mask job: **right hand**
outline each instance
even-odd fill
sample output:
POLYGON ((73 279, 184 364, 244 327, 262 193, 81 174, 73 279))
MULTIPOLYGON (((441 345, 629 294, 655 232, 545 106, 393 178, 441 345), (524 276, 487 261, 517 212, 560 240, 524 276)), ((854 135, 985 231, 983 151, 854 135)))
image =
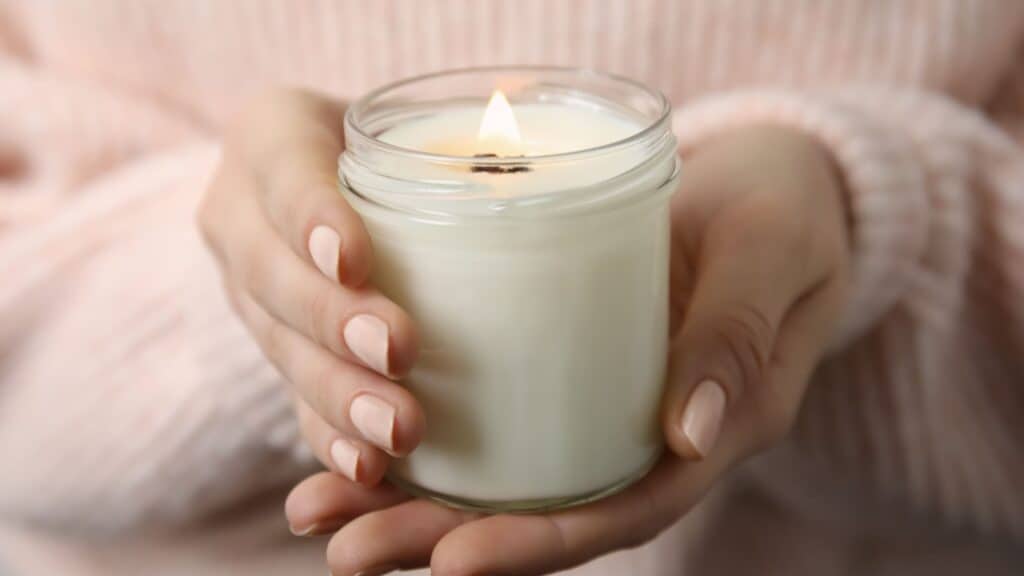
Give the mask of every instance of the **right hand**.
POLYGON ((483 517, 426 500, 373 507, 373 499, 386 501, 392 495, 379 489, 371 491, 329 473, 311 476, 291 491, 287 511, 318 509, 314 517, 348 522, 329 542, 326 555, 333 575, 382 574, 385 567, 431 567, 436 574, 545 574, 569 568, 615 550, 634 547, 651 539, 685 515, 717 482, 747 458, 783 440, 795 420, 813 371, 846 304, 849 258, 846 190, 828 150, 808 135, 779 126, 740 127, 705 142, 686 157, 679 187, 670 206, 672 228, 670 321, 672 336, 661 424, 670 451, 644 479, 612 496, 577 507, 540 514, 500 514, 483 517))
MULTIPOLYGON (((338 155, 342 152, 344 105, 312 94, 293 90, 279 90, 264 95, 245 108, 225 134, 221 163, 199 211, 199 224, 207 243, 219 261, 229 298, 267 357, 288 380, 303 433, 318 458, 326 467, 368 487, 378 483, 387 469, 389 455, 406 455, 421 441, 424 425, 423 411, 409 391, 394 382, 411 368, 419 348, 414 323, 402 309, 367 284, 371 262, 371 241, 357 213, 345 202, 339 192, 336 173, 338 155)), ((328 532, 333 526, 292 526, 297 533, 328 532)), ((377 491, 378 497, 402 499, 396 490, 377 491)), ((291 510, 289 517, 302 523, 302 511, 291 510)))

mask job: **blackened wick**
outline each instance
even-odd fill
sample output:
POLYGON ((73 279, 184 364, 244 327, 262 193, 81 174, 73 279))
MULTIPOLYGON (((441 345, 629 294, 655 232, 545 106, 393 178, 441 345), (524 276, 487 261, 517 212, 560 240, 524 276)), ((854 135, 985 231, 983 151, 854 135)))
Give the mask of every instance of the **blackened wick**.
MULTIPOLYGON (((531 171, 526 164, 510 164, 508 165, 475 165, 471 167, 471 172, 498 173, 518 173, 531 171)), ((478 154, 474 154, 474 158, 497 158, 499 155, 492 153, 482 153, 478 154)))

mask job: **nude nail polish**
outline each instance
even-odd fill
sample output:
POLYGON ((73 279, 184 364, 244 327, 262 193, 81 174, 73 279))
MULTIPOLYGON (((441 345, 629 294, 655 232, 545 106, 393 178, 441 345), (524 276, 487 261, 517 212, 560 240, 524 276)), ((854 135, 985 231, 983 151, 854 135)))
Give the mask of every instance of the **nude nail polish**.
POLYGON ((332 443, 330 449, 330 455, 333 462, 340 472, 352 481, 358 481, 359 472, 360 454, 358 447, 351 442, 343 438, 339 438, 332 443))
POLYGON ((355 427, 360 431, 365 438, 382 449, 390 452, 394 450, 394 429, 396 413, 395 408, 383 400, 369 394, 362 394, 354 399, 351 403, 349 411, 350 419, 355 427))
POLYGON ((319 270, 327 277, 337 282, 339 278, 338 274, 340 251, 340 235, 328 226, 319 225, 312 230, 308 243, 308 249, 311 257, 319 270))
POLYGON ((326 520, 321 522, 316 522, 305 528, 296 528, 289 525, 289 530, 293 535, 301 537, 311 537, 333 533, 340 529, 345 524, 336 520, 326 520))
POLYGON ((314 523, 305 528, 296 528, 292 526, 289 526, 289 530, 294 536, 303 537, 313 536, 321 526, 317 523, 314 523))
POLYGON ((692 392, 682 416, 681 423, 682 434, 686 437, 701 458, 707 457, 718 438, 725 412, 726 404, 726 397, 723 387, 713 380, 703 380, 692 392))
POLYGON ((394 565, 386 565, 382 566, 374 567, 357 572, 355 576, 381 576, 398 570, 400 566, 394 565))
POLYGON ((382 375, 389 376, 389 353, 390 349, 388 325, 382 320, 374 316, 366 314, 361 314, 355 316, 348 321, 344 328, 343 335, 346 345, 350 351, 369 367, 382 375))

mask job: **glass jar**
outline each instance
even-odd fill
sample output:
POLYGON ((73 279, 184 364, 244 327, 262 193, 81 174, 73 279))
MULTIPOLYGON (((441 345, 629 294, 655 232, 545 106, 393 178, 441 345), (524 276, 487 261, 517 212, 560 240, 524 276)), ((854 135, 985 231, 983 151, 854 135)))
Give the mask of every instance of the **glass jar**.
POLYGON ((490 512, 547 510, 587 502, 618 491, 644 475, 658 458, 662 447, 658 416, 667 356, 669 231, 668 200, 675 188, 680 164, 670 126, 670 106, 663 96, 631 81, 584 70, 528 67, 459 70, 415 78, 381 88, 352 105, 345 118, 346 149, 338 162, 342 195, 362 217, 374 244, 373 284, 410 314, 420 328, 421 352, 404 383, 422 403, 427 419, 425 439, 411 455, 393 462, 388 478, 407 491, 459 507, 490 512), (467 121, 475 125, 495 87, 505 89, 520 120, 524 140, 543 150, 557 140, 575 149, 511 157, 444 155, 403 144, 402 139, 458 140, 467 121))

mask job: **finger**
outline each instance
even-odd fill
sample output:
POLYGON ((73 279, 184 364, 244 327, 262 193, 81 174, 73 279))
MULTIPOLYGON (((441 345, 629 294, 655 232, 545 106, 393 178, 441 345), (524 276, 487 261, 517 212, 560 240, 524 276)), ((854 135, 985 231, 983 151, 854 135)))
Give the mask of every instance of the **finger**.
POLYGON ((766 377, 768 394, 746 397, 752 403, 736 418, 730 421, 730 427, 735 427, 738 434, 754 440, 748 442, 742 457, 772 445, 788 434, 799 413, 800 402, 793 400, 803 397, 808 383, 824 349, 823 343, 829 340, 845 296, 846 282, 841 275, 837 275, 807 295, 791 308, 783 321, 777 336, 773 358, 766 377))
POLYGON ((250 266, 248 286, 254 297, 275 317, 346 359, 366 366, 385 376, 397 377, 406 373, 413 365, 418 349, 416 330, 410 317, 399 307, 374 289, 366 288, 355 290, 331 284, 294 256, 280 242, 268 241, 258 253, 254 244, 249 250, 249 256, 242 260, 250 266))
POLYGON ((485 574, 540 574, 571 567, 608 552, 638 545, 651 539, 695 504, 712 484, 731 464, 732 445, 737 444, 737 435, 730 432, 723 436, 722 443, 731 449, 717 452, 701 463, 687 463, 668 456, 645 478, 625 491, 604 500, 549 515, 504 515, 483 517, 419 500, 367 515, 348 524, 333 538, 328 550, 328 562, 335 576, 342 576, 361 573, 378 574, 390 569, 422 567, 429 561, 432 573, 455 576, 485 574))
POLYGON ((700 253, 696 285, 681 328, 672 344, 669 383, 666 393, 663 424, 666 439, 675 453, 690 460, 706 457, 714 445, 729 405, 736 402, 745 391, 760 386, 773 350, 776 332, 788 308, 805 291, 811 279, 803 262, 796 261, 780 235, 778 222, 763 222, 764 211, 753 214, 742 214, 740 220, 724 221, 708 231, 700 253))
MULTIPOLYGON (((460 525, 444 536, 434 549, 431 565, 433 573, 454 575, 522 575, 545 574, 573 567, 603 554, 637 546, 650 540, 692 507, 730 463, 724 453, 714 455, 701 463, 686 463, 668 454, 647 477, 623 492, 597 502, 547 515, 502 515, 487 517, 460 525)), ((723 442, 731 442, 731 438, 723 438, 723 442)))
POLYGON ((352 576, 358 574, 381 574, 400 568, 410 569, 428 565, 435 545, 447 532, 479 515, 453 509, 425 500, 414 500, 383 510, 363 515, 349 523, 334 536, 328 546, 327 555, 328 565, 333 576, 352 576))
POLYGON ((291 530, 294 534, 305 536, 323 534, 335 531, 352 519, 367 513, 393 506, 410 498, 389 483, 374 487, 369 487, 354 483, 330 472, 322 472, 306 478, 289 493, 285 503, 285 513, 291 530))
POLYGON ((837 274, 800 300, 791 310, 784 320, 776 342, 775 359, 772 365, 771 380, 790 386, 800 386, 799 393, 806 384, 826 348, 820 344, 828 341, 833 332, 844 302, 848 288, 848 282, 844 274, 837 274))
POLYGON ((280 321, 343 358, 366 366, 388 377, 399 377, 411 368, 418 352, 418 337, 412 320, 402 309, 372 288, 354 289, 331 283, 287 248, 254 203, 242 197, 233 209, 238 225, 222 232, 223 243, 230 254, 230 272, 236 283, 246 289, 261 306, 280 321))
POLYGON ((341 361, 287 326, 276 321, 247 294, 242 293, 237 296, 239 309, 264 353, 292 385, 294 390, 332 427, 349 436, 359 437, 392 454, 406 454, 417 445, 422 436, 424 425, 424 416, 418 403, 408 390, 362 367, 341 361))
POLYGON ((387 469, 390 458, 387 454, 363 440, 341 434, 320 417, 302 398, 296 396, 293 400, 302 433, 314 454, 329 470, 341 474, 352 481, 373 487, 380 482, 387 469))
POLYGON ((351 286, 360 286, 368 278, 372 259, 370 239, 358 215, 340 196, 337 178, 337 159, 343 148, 343 128, 344 106, 338 102, 300 90, 274 90, 255 100, 241 116, 230 142, 237 144, 243 160, 259 186, 267 213, 273 225, 287 241, 293 252, 318 268, 331 280, 351 286))

